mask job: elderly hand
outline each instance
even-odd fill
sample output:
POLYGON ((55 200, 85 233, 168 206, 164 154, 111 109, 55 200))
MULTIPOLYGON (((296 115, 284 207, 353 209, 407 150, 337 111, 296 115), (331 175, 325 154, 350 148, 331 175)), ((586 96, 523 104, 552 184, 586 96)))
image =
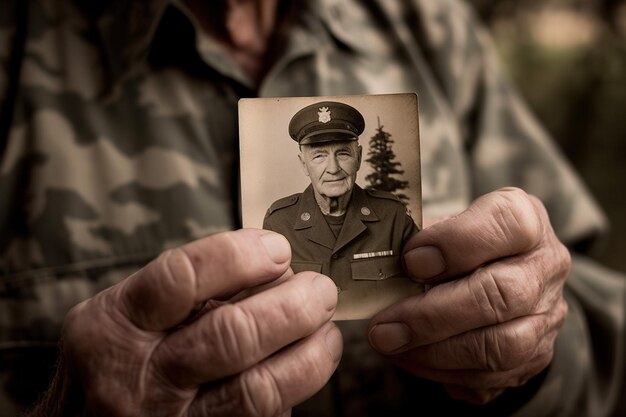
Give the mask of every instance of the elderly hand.
POLYGON ((406 269, 415 280, 434 286, 422 295, 407 299, 381 312, 371 320, 369 330, 370 344, 378 351, 391 357, 394 363, 420 377, 443 383, 450 397, 474 403, 486 403, 500 395, 505 389, 522 385, 546 368, 552 358, 555 338, 567 314, 567 305, 563 297, 563 286, 570 268, 570 255, 553 231, 544 207, 539 200, 518 189, 506 188, 478 198, 465 212, 424 229, 405 244, 404 260, 406 269))
POLYGON ((257 230, 242 230, 215 235, 166 252, 126 280, 74 308, 67 317, 64 328, 60 385, 66 385, 65 412, 76 403, 88 415, 125 416, 272 416, 289 414, 291 407, 312 395, 324 385, 338 364, 342 349, 341 335, 331 320, 337 300, 336 287, 329 278, 313 273, 302 273, 292 277, 289 244, 283 237, 272 232, 257 230), (246 289, 272 282, 262 291, 250 291, 236 302, 221 302, 246 289), (201 314, 197 314, 197 307, 208 300, 201 314))

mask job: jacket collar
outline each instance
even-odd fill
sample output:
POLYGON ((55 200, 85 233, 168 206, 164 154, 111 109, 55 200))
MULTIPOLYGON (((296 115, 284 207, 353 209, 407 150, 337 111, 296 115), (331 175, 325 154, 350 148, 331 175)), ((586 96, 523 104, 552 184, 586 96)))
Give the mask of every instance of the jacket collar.
POLYGON ((309 185, 302 194, 299 204, 297 216, 293 226, 295 230, 301 230, 308 229, 305 234, 309 240, 333 250, 333 254, 338 251, 353 240, 367 229, 366 222, 378 222, 379 218, 375 212, 369 199, 366 192, 361 188, 355 184, 346 214, 344 224, 338 237, 335 237, 323 216, 315 198, 312 185, 309 185))
POLYGON ((347 211, 346 215, 346 219, 333 249, 333 253, 338 251, 367 230, 366 222, 378 222, 379 220, 364 190, 355 184, 347 211))
POLYGON ((166 0, 148 0, 144 1, 134 0, 129 1, 117 0, 110 0, 96 19, 96 24, 106 55, 109 67, 114 83, 132 71, 147 58, 156 30, 166 9, 172 1, 166 0))
MULTIPOLYGON (((82 2, 81 6, 95 21, 104 48, 113 82, 118 82, 144 62, 148 56, 158 27, 168 7, 184 8, 178 0, 109 0, 103 7, 101 2, 82 2), (95 4, 99 4, 99 10, 95 11, 95 4)), ((282 36, 286 43, 268 77, 277 72, 290 61, 300 56, 317 53, 322 45, 326 44, 336 37, 332 32, 336 24, 330 21, 334 18, 328 11, 324 1, 314 0, 293 1, 293 23, 286 28, 282 36)), ((205 39, 208 52, 203 58, 212 68, 242 83, 247 84, 232 66, 225 65, 224 60, 228 59, 216 43, 205 39)))
POLYGON ((379 218, 375 212, 366 191, 359 186, 355 184, 350 204, 346 215, 364 222, 375 222, 379 221, 379 218))

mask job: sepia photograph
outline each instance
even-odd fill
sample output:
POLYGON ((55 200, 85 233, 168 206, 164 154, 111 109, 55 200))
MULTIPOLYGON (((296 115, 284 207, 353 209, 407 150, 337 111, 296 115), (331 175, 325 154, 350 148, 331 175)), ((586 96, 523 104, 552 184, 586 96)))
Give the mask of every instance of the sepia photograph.
POLYGON ((404 274, 400 258, 404 243, 422 227, 418 102, 416 93, 354 96, 241 99, 239 104, 242 222, 244 227, 272 230, 285 236, 291 245, 292 253, 291 267, 295 273, 306 271, 319 272, 332 278, 336 285, 339 298, 334 320, 365 319, 402 298, 422 292, 423 286, 412 281, 404 274))

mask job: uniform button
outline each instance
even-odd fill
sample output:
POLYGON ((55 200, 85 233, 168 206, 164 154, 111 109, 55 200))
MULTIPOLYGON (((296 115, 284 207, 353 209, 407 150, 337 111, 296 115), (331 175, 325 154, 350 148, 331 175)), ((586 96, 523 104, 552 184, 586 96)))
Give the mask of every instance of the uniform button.
POLYGON ((367 207, 362 207, 361 209, 361 213, 365 216, 369 216, 371 214, 371 210, 367 207))
POLYGON ((384 274, 382 270, 379 270, 379 271, 378 275, 379 279, 383 279, 384 278, 384 274))
POLYGON ((333 254, 332 254, 331 258, 334 260, 338 259, 339 257, 340 259, 340 254, 336 253, 335 253, 333 254))
POLYGON ((300 215, 301 220, 306 221, 310 220, 311 216, 310 213, 306 212, 305 212, 300 215))

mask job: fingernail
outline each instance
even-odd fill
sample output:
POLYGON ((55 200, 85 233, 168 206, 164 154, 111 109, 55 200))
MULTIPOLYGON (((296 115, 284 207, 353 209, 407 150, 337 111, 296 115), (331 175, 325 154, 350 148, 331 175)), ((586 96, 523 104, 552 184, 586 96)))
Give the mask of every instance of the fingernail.
POLYGON ((408 327, 403 323, 398 322, 394 323, 390 323, 375 325, 370 332, 369 336, 370 342, 375 349, 382 353, 392 353, 409 344, 411 340, 411 333, 408 327))
POLYGON ((419 279, 428 279, 436 276, 444 272, 447 266, 441 251, 436 246, 424 246, 411 250, 404 254, 404 259, 405 265, 413 277, 419 279))
POLYGON ((342 336, 340 332, 337 327, 333 325, 330 329, 326 334, 325 339, 328 350, 333 360, 337 362, 341 359, 343 346, 343 341, 342 336))
POLYGON ((325 307, 329 311, 333 310, 336 306, 337 300, 337 291, 336 286, 333 281, 329 278, 323 275, 318 275, 313 279, 313 284, 318 293, 319 293, 320 299, 325 307))
POLYGON ((290 247, 288 242, 284 236, 274 233, 268 233, 260 237, 261 241, 265 247, 267 253, 271 260, 277 264, 281 264, 287 262, 290 258, 290 247))

